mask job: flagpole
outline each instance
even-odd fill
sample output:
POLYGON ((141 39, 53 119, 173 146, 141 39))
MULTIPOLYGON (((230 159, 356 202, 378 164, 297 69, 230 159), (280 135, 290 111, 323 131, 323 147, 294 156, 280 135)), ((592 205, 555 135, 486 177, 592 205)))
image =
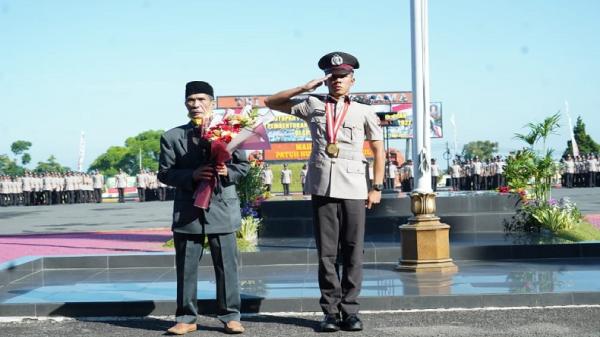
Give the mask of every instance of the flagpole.
POLYGON ((83 172, 83 165, 85 153, 85 136, 83 131, 81 131, 80 138, 79 154, 78 163, 78 172, 83 172))
POLYGON ((569 111, 569 106, 568 101, 565 100, 565 113, 567 117, 568 121, 571 140, 572 150, 572 154, 574 158, 578 156, 579 156, 579 151, 578 146, 575 139, 572 123, 572 120, 569 111))
POLYGON ((410 193, 411 203, 411 212, 415 215, 408 219, 408 223, 401 226, 401 244, 402 256, 395 270, 409 272, 454 272, 458 269, 450 257, 449 250, 449 225, 439 222, 440 218, 435 215, 436 208, 435 201, 436 194, 432 191, 430 163, 430 118, 428 109, 429 103, 429 62, 428 39, 428 0, 411 0, 412 83, 413 109, 413 152, 415 189, 410 193))

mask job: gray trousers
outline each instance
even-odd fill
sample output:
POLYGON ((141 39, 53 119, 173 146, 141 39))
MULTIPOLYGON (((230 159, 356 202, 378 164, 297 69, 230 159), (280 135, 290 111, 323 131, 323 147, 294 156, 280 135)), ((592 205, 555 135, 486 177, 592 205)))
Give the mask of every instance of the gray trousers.
POLYGON ((365 215, 365 200, 359 200, 339 199, 312 195, 313 219, 315 237, 318 254, 318 277, 321 294, 320 304, 324 314, 337 314, 341 312, 344 315, 358 314, 359 304, 357 300, 361 290, 363 274, 362 268, 364 249, 365 215), (340 260, 343 267, 340 278, 338 260, 340 260))
MULTIPOLYGON (((221 234, 207 234, 215 273, 216 285, 217 312, 219 320, 223 322, 236 321, 240 320, 241 301, 237 265, 237 257, 236 232, 221 234)), ((195 323, 198 315, 197 295, 198 271, 199 262, 203 254, 204 234, 187 234, 174 232, 174 243, 176 255, 177 297, 176 322, 195 323)))

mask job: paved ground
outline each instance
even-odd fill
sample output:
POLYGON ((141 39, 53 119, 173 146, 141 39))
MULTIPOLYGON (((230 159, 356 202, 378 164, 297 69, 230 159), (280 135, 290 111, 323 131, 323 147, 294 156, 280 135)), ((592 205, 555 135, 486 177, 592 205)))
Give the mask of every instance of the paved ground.
MULTIPOLYGON (((329 334, 315 332, 321 315, 297 316, 260 316, 244 317, 243 321, 247 331, 243 336, 278 337, 287 336, 365 336, 369 337, 382 336, 404 336, 408 337, 445 336, 451 337, 458 336, 575 336, 579 337, 600 336, 600 307, 573 307, 569 308, 553 308, 455 311, 430 311, 362 314, 366 329, 361 332, 340 332, 329 334)), ((163 336, 165 331, 172 323, 172 318, 155 318, 106 321, 80 321, 76 320, 56 321, 29 321, 0 323, 1 336, 40 337, 93 336, 98 337, 139 337, 163 336)), ((199 330, 186 336, 224 336, 221 324, 213 318, 199 317, 199 330)))
MULTIPOLYGON (((60 233, 121 230, 168 228, 171 222, 172 202, 149 202, 145 203, 133 202, 122 203, 124 204, 114 203, 66 205, 21 207, 0 207, 0 235, 15 234, 48 233, 60 233)), ((553 189, 552 198, 568 197, 578 205, 583 213, 600 213, 600 188, 581 188, 577 189, 553 189)))
POLYGON ((173 203, 169 202, 153 202, 141 203, 137 202, 117 203, 87 204, 21 207, 0 207, 0 235, 12 234, 59 233, 123 230, 158 228, 166 228, 170 226, 173 203))
MULTIPOLYGON (((0 263, 8 261, 22 256, 45 255, 109 254, 164 251, 162 244, 171 238, 170 226, 172 207, 172 202, 128 202, 123 204, 115 203, 22 207, 0 207, 0 263)), ((583 212, 587 214, 588 220, 600 226, 600 188, 553 189, 553 198, 567 197, 576 202, 583 212)))
POLYGON ((584 214, 589 214, 593 213, 600 214, 600 188, 575 188, 571 189, 563 188, 556 188, 551 190, 551 194, 552 198, 559 199, 563 197, 566 197, 575 202, 580 209, 584 214))
MULTIPOLYGON (((95 253, 104 253, 103 249, 115 251, 155 251, 169 235, 169 227, 172 202, 152 202, 148 203, 101 204, 42 207, 16 207, 0 209, 0 254, 14 253, 18 247, 22 247, 21 253, 29 251, 28 256, 46 253, 52 249, 66 249, 72 254, 78 254, 83 250, 95 253), (52 235, 39 235, 43 233, 55 233, 52 235), (40 249, 32 255, 32 249, 40 249)), ((335 333, 330 335, 376 336, 600 336, 600 307, 535 308, 512 310, 436 311, 366 314, 362 316, 367 328, 361 333, 335 333)), ((14 322, 0 322, 0 336, 44 337, 48 336, 109 336, 113 337, 161 336, 172 323, 172 317, 163 318, 102 321, 62 320, 29 320, 14 322)), ((310 336, 323 335, 315 331, 320 315, 306 316, 253 316, 243 318, 248 331, 244 336, 310 336)), ((577 203, 584 213, 597 217, 600 212, 600 188, 592 189, 558 189, 553 191, 553 198, 567 196, 577 203)), ((221 325, 213 318, 201 317, 199 323, 200 331, 189 336, 223 336, 221 325)))

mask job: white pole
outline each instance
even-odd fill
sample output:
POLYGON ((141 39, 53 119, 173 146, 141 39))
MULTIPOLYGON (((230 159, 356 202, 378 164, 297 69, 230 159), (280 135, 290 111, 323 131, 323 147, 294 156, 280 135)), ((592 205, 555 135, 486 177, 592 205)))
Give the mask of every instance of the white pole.
POLYGON ((571 117, 569 111, 569 105, 567 101, 565 101, 565 112, 568 120, 570 136, 571 137, 572 153, 573 157, 575 157, 579 156, 579 151, 578 146, 575 139, 572 123, 571 117))
POLYGON ((455 118, 454 112, 451 116, 450 121, 452 125, 453 129, 453 148, 454 156, 456 156, 457 152, 457 130, 455 118))
POLYGON ((428 35, 427 0, 411 0, 412 47, 412 83, 413 105, 413 154, 412 152, 414 167, 414 191, 420 193, 432 193, 431 182, 430 159, 430 119, 428 107, 429 101, 429 70, 428 35))
POLYGON ((78 167, 78 172, 83 172, 83 165, 85 154, 85 136, 83 131, 81 131, 80 140, 79 152, 78 167))

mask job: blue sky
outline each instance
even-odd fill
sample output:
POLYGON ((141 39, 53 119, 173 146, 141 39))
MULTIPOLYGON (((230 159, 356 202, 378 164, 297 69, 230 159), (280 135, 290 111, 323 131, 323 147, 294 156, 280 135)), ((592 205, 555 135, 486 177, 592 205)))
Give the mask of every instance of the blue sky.
MULTIPOLYGON (((0 0, 0 154, 10 154, 10 143, 19 139, 32 141, 33 164, 54 154, 62 164, 76 168, 80 131, 86 134, 86 166, 110 146, 123 145, 125 138, 149 129, 166 129, 186 122, 183 96, 185 83, 190 80, 206 80, 213 84, 218 95, 267 94, 302 84, 321 75, 316 65, 318 59, 327 52, 341 50, 355 54, 362 65, 356 73, 355 91, 411 91, 409 1, 316 1, 308 0, 295 4, 278 1, 199 1, 105 0, 101 1, 53 0, 0 0)), ((599 115, 600 91, 600 1, 590 0, 453 0, 430 0, 431 100, 444 102, 445 139, 431 141, 438 159, 446 141, 453 143, 453 130, 449 122, 450 114, 456 115, 458 147, 474 140, 499 141, 501 154, 522 146, 512 135, 528 123, 539 121, 563 108, 568 99, 572 117, 582 116, 588 132, 596 141, 600 141, 599 115)), ((563 117, 560 132, 550 138, 549 145, 562 152, 568 138, 567 122, 563 117)))

